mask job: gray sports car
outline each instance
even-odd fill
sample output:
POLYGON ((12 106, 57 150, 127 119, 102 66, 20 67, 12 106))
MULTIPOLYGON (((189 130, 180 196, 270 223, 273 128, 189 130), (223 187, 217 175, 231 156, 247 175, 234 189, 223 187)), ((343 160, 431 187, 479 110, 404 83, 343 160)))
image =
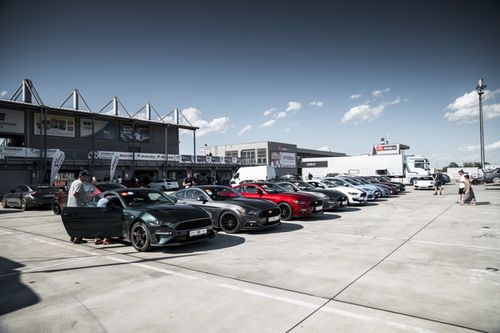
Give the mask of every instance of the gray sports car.
POLYGON ((275 203, 265 200, 244 198, 241 194, 226 186, 210 185, 197 186, 175 192, 171 196, 175 198, 181 203, 185 203, 202 208, 211 213, 214 221, 214 227, 219 229, 227 233, 234 233, 240 230, 249 230, 262 229, 281 224, 280 217, 280 209, 275 203))

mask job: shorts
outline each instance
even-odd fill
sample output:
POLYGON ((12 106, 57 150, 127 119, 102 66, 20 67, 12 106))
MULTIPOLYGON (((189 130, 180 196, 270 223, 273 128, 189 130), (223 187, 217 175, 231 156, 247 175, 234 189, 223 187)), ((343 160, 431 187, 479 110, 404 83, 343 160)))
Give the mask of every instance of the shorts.
POLYGON ((441 183, 443 182, 437 181, 435 183, 435 187, 437 188, 441 188, 443 184, 441 183))
POLYGON ((459 188, 458 194, 465 194, 465 188, 459 188))

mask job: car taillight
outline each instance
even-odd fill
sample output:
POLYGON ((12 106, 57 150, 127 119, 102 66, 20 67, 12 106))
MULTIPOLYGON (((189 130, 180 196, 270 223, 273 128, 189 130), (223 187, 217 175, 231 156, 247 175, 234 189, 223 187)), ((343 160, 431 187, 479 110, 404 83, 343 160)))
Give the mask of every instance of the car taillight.
POLYGON ((33 192, 31 194, 32 197, 36 197, 41 195, 41 193, 33 192))

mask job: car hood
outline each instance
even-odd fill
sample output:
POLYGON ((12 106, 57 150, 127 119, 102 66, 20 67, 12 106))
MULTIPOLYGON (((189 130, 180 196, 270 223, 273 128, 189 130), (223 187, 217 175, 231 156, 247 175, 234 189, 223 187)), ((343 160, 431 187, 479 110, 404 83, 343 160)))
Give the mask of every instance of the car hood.
POLYGON ((334 197, 336 198, 343 197, 344 195, 343 193, 334 189, 308 189, 303 191, 307 193, 313 193, 311 194, 317 193, 321 193, 326 195, 330 197, 334 197))
POLYGON ((148 205, 137 207, 130 207, 126 209, 134 213, 139 217, 141 213, 148 213, 156 217, 158 220, 166 222, 175 223, 184 221, 197 219, 208 218, 209 216, 205 211, 199 208, 190 205, 184 204, 156 204, 152 205, 148 205))
POLYGON ((233 198, 235 199, 230 199, 222 201, 223 203, 237 205, 246 208, 262 210, 272 209, 276 208, 276 204, 272 202, 265 200, 260 199, 240 198, 233 198))

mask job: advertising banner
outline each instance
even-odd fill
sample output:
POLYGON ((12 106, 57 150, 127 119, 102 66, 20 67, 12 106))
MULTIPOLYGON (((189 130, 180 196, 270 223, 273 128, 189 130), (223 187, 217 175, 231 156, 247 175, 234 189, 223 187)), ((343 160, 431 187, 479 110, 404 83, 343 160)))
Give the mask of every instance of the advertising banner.
POLYGON ((192 163, 193 161, 193 156, 189 155, 181 155, 181 162, 188 163, 192 163))
POLYGON ((135 132, 133 129, 131 124, 120 124, 120 141, 129 142, 134 141, 134 137, 136 142, 145 143, 149 143, 151 135, 150 134, 150 127, 145 125, 135 125, 135 132))
MULTIPOLYGON (((55 115, 47 114, 47 120, 46 122, 47 126, 46 131, 47 135, 53 136, 66 137, 75 137, 75 118, 71 117, 55 115)), ((41 122, 40 113, 34 113, 34 135, 41 135, 41 122)))
MULTIPOLYGON (((98 140, 115 140, 115 130, 114 123, 108 121, 98 120, 94 120, 94 138, 98 140)), ((80 137, 87 138, 92 136, 92 119, 80 118, 80 137)))
MULTIPOLYGON (((20 147, 0 147, 0 153, 4 156, 12 157, 29 158, 39 158, 40 156, 40 151, 39 149, 20 147)), ((49 158, 54 157, 54 155, 60 150, 58 149, 47 149, 47 157, 49 158)))
POLYGON ((20 134, 24 134, 24 112, 20 111, 0 109, 0 133, 20 134))
POLYGON ((119 161, 120 155, 120 153, 116 152, 112 155, 110 166, 110 174, 109 179, 112 180, 114 179, 114 175, 119 161))
POLYGON ((64 161, 65 157, 65 153, 61 150, 57 150, 54 154, 53 158, 52 159, 51 169, 50 182, 51 183, 56 180, 57 176, 57 174, 64 161))
POLYGON ((271 166, 278 168, 295 168, 296 166, 296 155, 295 153, 283 152, 271 152, 271 166))

